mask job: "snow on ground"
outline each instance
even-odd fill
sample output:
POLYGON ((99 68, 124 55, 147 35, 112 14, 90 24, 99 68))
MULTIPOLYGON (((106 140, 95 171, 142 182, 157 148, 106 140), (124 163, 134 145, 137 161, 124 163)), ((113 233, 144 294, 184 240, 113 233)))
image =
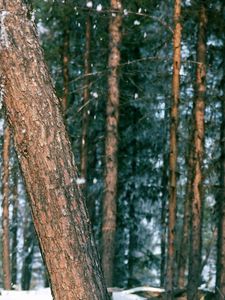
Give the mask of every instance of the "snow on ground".
MULTIPOLYGON (((35 291, 6 291, 2 290, 0 296, 0 300, 52 300, 50 289, 46 288, 47 289, 42 289, 35 291)), ((158 289, 146 287, 139 287, 141 288, 136 288, 117 292, 113 292, 113 300, 142 300, 147 299, 133 294, 132 293, 140 291, 152 291, 159 292, 163 290, 159 289, 158 289)))

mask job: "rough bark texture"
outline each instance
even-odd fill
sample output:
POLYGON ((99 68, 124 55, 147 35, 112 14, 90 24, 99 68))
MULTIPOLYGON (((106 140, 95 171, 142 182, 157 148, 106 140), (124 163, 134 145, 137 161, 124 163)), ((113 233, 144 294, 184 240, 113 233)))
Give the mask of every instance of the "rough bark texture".
POLYGON ((9 290, 11 289, 11 284, 10 261, 10 252, 9 229, 9 170, 10 148, 10 129, 8 125, 6 124, 4 132, 3 153, 2 152, 3 165, 2 188, 3 199, 2 202, 2 254, 3 276, 3 285, 4 289, 9 290))
MULTIPOLYGON (((224 202, 225 196, 225 71, 224 72, 222 85, 224 95, 221 102, 222 114, 221 134, 220 139, 221 150, 220 171, 221 191, 218 198, 217 202, 218 216, 218 231, 217 254, 217 263, 216 286, 216 300, 224 300, 225 296, 225 200, 224 202)), ((225 54, 223 64, 225 70, 225 54)), ((223 51, 225 51, 225 45, 224 43, 223 51)))
POLYGON ((17 160, 14 154, 14 163, 12 172, 13 178, 13 191, 12 189, 13 195, 13 199, 12 206, 13 204, 12 221, 12 227, 11 232, 12 230, 12 234, 11 259, 11 278, 12 286, 15 286, 17 283, 17 263, 18 243, 17 237, 18 229, 18 180, 18 164, 17 160))
POLYGON ((110 38, 109 47, 109 52, 110 50, 108 65, 110 70, 108 80, 108 98, 106 112, 107 116, 106 127, 105 156, 105 189, 103 203, 102 239, 102 264, 107 286, 112 286, 113 282, 113 264, 115 249, 116 216, 117 177, 117 160, 118 138, 119 105, 119 82, 118 69, 120 62, 120 51, 119 47, 121 42, 121 35, 122 15, 121 17, 122 6, 121 2, 117 0, 111 0, 111 9, 118 12, 110 18, 109 33, 110 38))
POLYGON ((202 221, 202 213, 203 197, 202 193, 203 175, 203 170, 204 138, 204 120, 205 100, 206 82, 205 84, 206 74, 206 28, 207 22, 205 3, 202 0, 199 9, 199 29, 198 34, 197 57, 196 88, 196 94, 193 107, 194 117, 194 136, 193 167, 192 197, 191 234, 190 242, 189 263, 188 288, 188 300, 198 299, 197 292, 200 283, 201 267, 201 253, 202 235, 201 231, 202 221))
MULTIPOLYGON (((84 85, 83 99, 82 108, 83 113, 82 114, 82 123, 81 146, 81 156, 80 171, 83 182, 81 185, 82 190, 85 195, 86 195, 87 170, 88 156, 88 136, 89 114, 88 112, 89 108, 89 100, 90 96, 89 92, 90 86, 89 80, 90 68, 90 53, 91 31, 91 20, 89 14, 86 19, 86 26, 85 39, 86 45, 85 43, 84 64, 84 74, 85 78, 84 85)), ((91 205, 87 202, 87 205, 90 215, 93 215, 93 206, 91 205)))
POLYGON ((181 31, 182 29, 180 20, 181 14, 181 0, 175 0, 174 7, 174 27, 173 58, 173 70, 172 93, 172 99, 170 117, 171 121, 170 128, 170 147, 169 166, 170 170, 169 183, 169 216, 168 239, 167 266, 166 279, 167 277, 166 283, 167 299, 173 299, 173 289, 175 276, 175 235, 176 213, 176 195, 177 187, 176 189, 177 181, 176 177, 177 169, 177 138, 178 116, 179 97, 180 91, 180 79, 181 51, 181 31))
POLYGON ((0 41, 0 61, 1 71, 4 76, 5 104, 9 121, 13 129, 15 145, 29 196, 35 228, 38 236, 43 256, 48 270, 54 300, 104 300, 109 299, 104 282, 94 241, 92 235, 91 228, 84 201, 76 184, 77 174, 70 144, 65 128, 60 108, 60 101, 56 96, 43 57, 33 23, 27 19, 26 9, 20 0, 0 1, 1 32, 0 41))

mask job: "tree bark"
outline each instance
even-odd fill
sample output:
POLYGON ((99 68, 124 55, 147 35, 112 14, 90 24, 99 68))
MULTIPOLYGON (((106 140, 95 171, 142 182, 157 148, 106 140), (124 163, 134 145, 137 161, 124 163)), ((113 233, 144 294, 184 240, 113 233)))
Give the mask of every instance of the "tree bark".
POLYGON ((118 133, 119 111, 119 81, 118 70, 120 62, 120 51, 119 47, 121 42, 121 32, 122 18, 121 14, 122 8, 122 3, 118 0, 111 0, 111 10, 115 11, 115 17, 114 14, 111 18, 109 26, 109 36, 110 40, 109 45, 109 57, 108 64, 109 68, 108 85, 108 98, 106 112, 106 130, 105 153, 105 187, 103 203, 102 239, 102 264, 107 286, 113 286, 113 263, 115 251, 116 214, 117 181, 117 167, 118 133))
MULTIPOLYGON (((84 63, 84 77, 85 75, 84 86, 83 98, 82 109, 82 123, 81 146, 81 161, 80 165, 81 165, 80 169, 81 177, 83 181, 81 185, 82 190, 85 196, 86 194, 87 171, 88 157, 88 137, 89 115, 89 101, 90 96, 89 92, 90 86, 89 76, 90 72, 90 54, 91 32, 91 20, 90 15, 87 15, 86 20, 85 44, 84 63)), ((87 201, 87 205, 90 215, 93 215, 93 210, 92 212, 93 207, 91 204, 90 207, 88 202, 87 201)))
POLYGON ((12 172, 13 178, 13 187, 12 191, 13 195, 13 202, 12 223, 12 236, 11 257, 11 278, 12 286, 15 286, 17 283, 17 270, 18 272, 17 265, 18 245, 18 205, 19 207, 18 198, 18 163, 14 153, 14 163, 12 172))
POLYGON ((38 40, 36 31, 32 22, 27 19, 27 10, 20 0, 11 0, 6 1, 0 0, 1 20, 0 59, 1 72, 4 77, 4 101, 7 111, 8 118, 13 130, 16 149, 29 196, 35 228, 40 244, 43 257, 47 267, 54 300, 104 300, 109 299, 103 278, 89 220, 83 198, 76 184, 77 174, 71 147, 63 120, 60 107, 60 100, 56 97, 38 40))
POLYGON ((2 188, 3 199, 2 202, 2 254, 3 276, 3 286, 5 290, 10 290, 11 288, 11 283, 10 260, 10 249, 9 226, 9 171, 10 149, 10 129, 8 125, 8 124, 5 125, 4 134, 3 151, 2 155, 3 163, 2 188))
POLYGON ((202 192, 203 176, 203 170, 204 138, 204 118, 205 102, 206 82, 205 84, 206 76, 206 31, 207 19, 204 1, 201 0, 199 10, 199 30, 198 34, 197 57, 196 86, 196 94, 193 107, 194 117, 194 140, 193 163, 192 199, 191 230, 189 260, 188 289, 188 300, 198 299, 197 291, 200 283, 201 267, 201 259, 202 237, 201 229, 202 223, 202 216, 203 196, 202 192))
POLYGON ((180 79, 181 51, 181 29, 182 31, 181 22, 181 0, 175 0, 174 7, 174 31, 173 52, 173 70, 172 93, 172 99, 170 117, 171 122, 170 125, 170 145, 169 166, 170 170, 169 183, 169 217, 168 240, 167 267, 166 276, 166 296, 168 300, 173 298, 173 291, 175 275, 175 236, 176 214, 176 201, 177 181, 176 177, 177 169, 177 138, 178 118, 178 114, 180 87, 180 79))

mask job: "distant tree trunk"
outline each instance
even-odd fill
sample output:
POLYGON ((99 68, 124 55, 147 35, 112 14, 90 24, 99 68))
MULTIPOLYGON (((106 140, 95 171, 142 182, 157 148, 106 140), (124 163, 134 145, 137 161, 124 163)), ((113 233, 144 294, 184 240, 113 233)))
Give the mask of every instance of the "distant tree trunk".
POLYGON ((182 31, 181 22, 181 0, 175 0, 174 7, 174 27, 173 58, 173 71, 172 94, 172 99, 170 117, 171 121, 170 128, 170 146, 169 167, 170 171, 169 182, 169 215, 168 238, 167 267, 166 278, 166 296, 168 300, 173 298, 173 291, 175 275, 175 236, 176 214, 176 195, 177 187, 176 189, 177 181, 176 177, 177 169, 177 138, 178 118, 178 114, 180 87, 180 79, 181 51, 181 29, 182 31))
POLYGON ((29 290, 30 288, 32 273, 32 269, 34 250, 35 242, 35 233, 33 223, 30 216, 28 214, 24 225, 23 241, 24 239, 23 252, 23 262, 21 274, 21 286, 22 290, 29 290))
MULTIPOLYGON (((217 253, 217 263, 216 286, 216 300, 224 300, 225 296, 225 200, 224 202, 225 196, 225 71, 224 72, 222 84, 223 92, 223 96, 221 101, 222 115, 221 133, 220 138, 221 151, 220 168, 220 173, 221 191, 219 194, 217 202, 218 216, 218 230, 217 253)), ((223 65, 224 71, 225 69, 225 55, 224 55, 223 65)), ((225 51, 225 42, 224 44, 223 51, 225 51)))
POLYGON ((207 19, 204 1, 200 1, 199 14, 199 29, 198 34, 197 57, 196 87, 196 94, 193 107, 194 117, 194 135, 193 166, 192 199, 191 230, 189 260, 188 289, 188 300, 198 299, 197 291, 200 283, 201 267, 201 259, 202 237, 201 229, 202 225, 202 213, 203 197, 202 193, 203 175, 203 171, 202 169, 203 165, 204 143, 204 120, 205 100, 206 82, 205 84, 206 76, 206 31, 207 19))
POLYGON ((13 194, 13 199, 12 206, 13 204, 12 221, 12 237, 11 256, 11 278, 12 286, 15 286, 17 283, 17 265, 18 245, 18 204, 19 206, 18 199, 18 164, 17 159, 14 154, 14 163, 12 172, 13 180, 13 186, 12 190, 13 194))
POLYGON ((0 64, 2 73, 4 77, 4 101, 7 111, 7 115, 13 130, 16 149, 29 196, 35 228, 38 236, 43 256, 48 272, 54 300, 104 300, 109 299, 105 285, 86 208, 79 189, 76 184, 77 174, 71 147, 61 113, 60 100, 56 97, 49 74, 45 65, 35 29, 32 22, 27 19, 27 10, 20 0, 0 1, 1 25, 3 29, 0 44, 0 64))
POLYGON ((10 129, 8 125, 6 123, 4 131, 3 154, 2 153, 3 164, 2 171, 3 169, 2 182, 2 192, 3 196, 2 205, 2 255, 3 275, 3 285, 4 289, 9 290, 11 289, 11 285, 10 262, 10 251, 9 228, 9 171, 10 149, 10 129))
POLYGON ((162 188, 161 207, 161 252, 160 273, 160 283, 161 287, 163 287, 165 283, 165 279, 166 253, 166 235, 167 229, 166 231, 167 226, 166 222, 167 218, 167 208, 168 188, 168 176, 167 172, 168 168, 168 157, 167 153, 163 153, 163 168, 161 184, 162 188))
MULTIPOLYGON (((64 26, 63 31, 63 59, 62 57, 63 63, 63 89, 62 104, 63 112, 66 113, 67 105, 68 105, 69 89, 69 37, 70 33, 69 28, 68 18, 65 14, 64 26)), ((66 5, 66 3, 63 4, 66 5)))
POLYGON ((122 8, 122 3, 118 0, 111 0, 111 9, 116 12, 111 18, 109 28, 109 34, 110 38, 109 47, 110 54, 109 55, 108 65, 110 69, 108 79, 108 99, 106 111, 106 130, 105 153, 105 187, 103 203, 102 239, 102 264, 107 286, 113 286, 113 263, 115 251, 116 216, 117 179, 117 160, 118 138, 119 105, 119 82, 118 69, 120 62, 120 51, 119 47, 121 42, 121 32, 122 18, 121 14, 122 8))
MULTIPOLYGON (((89 99, 90 93, 89 95, 90 83, 89 77, 90 71, 90 54, 91 32, 91 20, 90 15, 87 15, 86 20, 86 27, 85 40, 86 44, 84 56, 84 77, 85 75, 84 86, 83 98, 82 109, 82 123, 81 146, 81 160, 80 158, 81 164, 80 162, 81 167, 80 174, 81 172, 81 177, 83 181, 81 185, 84 195, 86 195, 86 187, 87 175, 88 153, 88 136, 89 114, 89 99)), ((87 205, 90 215, 93 215, 93 206, 91 205, 87 202, 87 205)))

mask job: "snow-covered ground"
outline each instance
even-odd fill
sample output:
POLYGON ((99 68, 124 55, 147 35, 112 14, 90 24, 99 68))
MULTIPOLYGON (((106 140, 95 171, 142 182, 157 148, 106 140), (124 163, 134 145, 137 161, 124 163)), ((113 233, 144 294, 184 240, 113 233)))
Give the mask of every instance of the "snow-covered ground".
MULTIPOLYGON (((3 290, 1 291, 0 300, 52 300, 50 289, 45 288, 47 289, 42 289, 35 291, 5 291, 3 290)), ((146 287, 147 288, 143 287, 141 288, 135 288, 130 290, 126 290, 113 293, 113 300, 142 300, 147 299, 133 294, 132 293, 139 291, 151 291, 163 291, 159 289, 150 288, 146 287)))

